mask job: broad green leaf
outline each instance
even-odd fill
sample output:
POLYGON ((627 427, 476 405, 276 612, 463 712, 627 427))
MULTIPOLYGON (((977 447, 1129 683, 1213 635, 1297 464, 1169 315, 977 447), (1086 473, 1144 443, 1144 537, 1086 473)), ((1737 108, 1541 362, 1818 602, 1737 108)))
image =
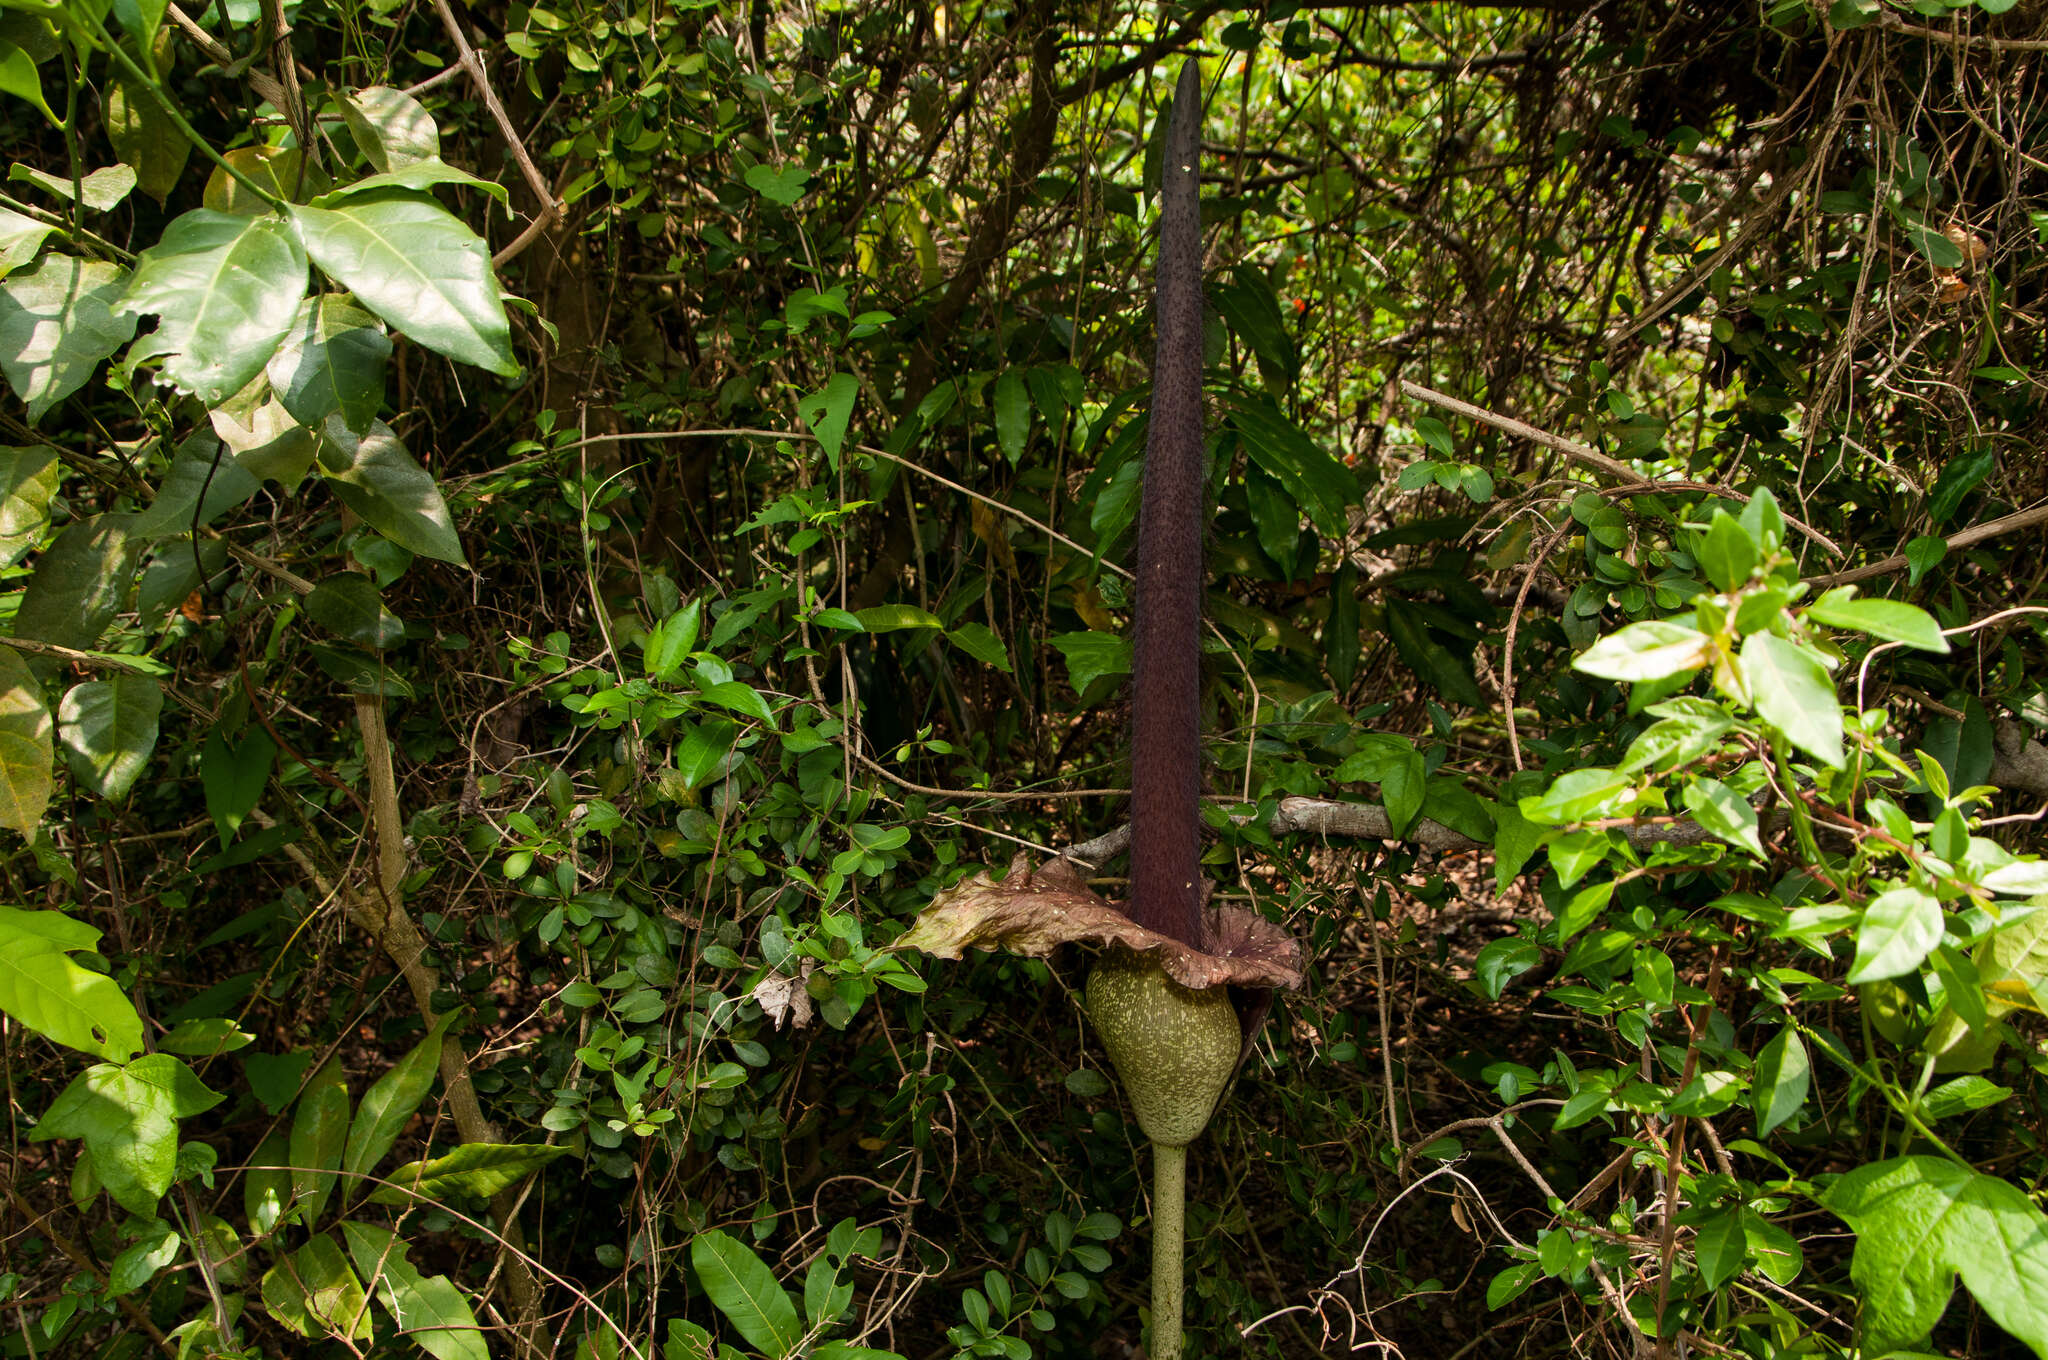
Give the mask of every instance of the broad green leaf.
POLYGON ((1734 726, 1732 718, 1718 710, 1708 713, 1687 713, 1662 719, 1644 730, 1630 745, 1625 759, 1616 769, 1624 774, 1647 768, 1667 772, 1688 764, 1711 751, 1734 726))
POLYGON ((1715 1215, 1697 1228, 1694 1241, 1694 1253, 1702 1276, 1709 1289, 1717 1289, 1740 1273, 1747 1257, 1748 1241, 1741 1208, 1737 1205, 1715 1215))
POLYGON ((724 681, 706 687, 699 692, 700 699, 753 718, 770 726, 774 726, 773 714, 759 691, 741 681, 724 681))
POLYGON ((1232 271, 1228 284, 1209 293, 1216 307, 1241 342, 1252 351, 1263 381, 1270 390, 1281 391, 1292 387, 1299 374, 1299 357, 1270 282, 1260 270, 1241 264, 1232 271))
POLYGON ((29 421, 34 425, 51 407, 84 385, 106 357, 134 337, 138 319, 131 313, 116 311, 126 290, 126 272, 109 263, 83 261, 67 255, 48 254, 31 270, 13 273, 0 283, 0 371, 27 404, 29 421))
POLYGON ((506 377, 519 371, 510 347, 510 329, 486 244, 430 196, 404 191, 383 191, 354 197, 332 209, 296 206, 289 211, 305 250, 324 272, 355 294, 357 300, 400 333, 433 351, 506 377))
POLYGON ((329 416, 339 412, 347 429, 359 435, 369 432, 385 395, 385 370, 392 346, 371 314, 334 295, 304 298, 284 340, 265 368, 270 384, 283 408, 300 424, 315 431, 323 427, 329 416))
POLYGON ((1131 458, 1118 467, 1096 497, 1090 512, 1089 524, 1104 547, 1118 542, 1136 518, 1143 468, 1142 459, 1131 458))
POLYGON ((1634 780, 1611 769, 1588 767, 1561 775, 1543 794, 1522 797, 1519 803, 1521 814, 1530 821, 1550 825, 1558 825, 1616 815, 1624 804, 1632 802, 1627 796, 1634 787, 1634 780))
POLYGON ((252 1237, 267 1235, 275 1228, 289 1204, 292 1196, 292 1180, 288 1165, 290 1157, 288 1138, 283 1130, 272 1130, 259 1145, 242 1176, 245 1213, 252 1237))
POLYGON ((1538 1263, 1531 1261, 1511 1266, 1499 1272, 1489 1283, 1486 1294, 1488 1311, 1496 1311, 1521 1295, 1543 1278, 1543 1269, 1538 1263))
POLYGON ((1523 816, 1518 806, 1504 803, 1495 808, 1494 867, 1497 891, 1504 893, 1542 845, 1547 829, 1523 816))
POLYGON ((804 196, 810 172, 800 163, 790 163, 778 169, 762 164, 751 166, 745 171, 744 179, 748 186, 770 201, 786 207, 794 204, 804 196))
POLYGON ((1335 574, 1329 589, 1330 611, 1322 632, 1321 640, 1329 674, 1340 696, 1349 690, 1355 678, 1363 642, 1359 608, 1356 565, 1347 556, 1335 574))
POLYGON ((832 376, 821 391, 801 398, 798 403, 798 413, 811 428, 830 465, 836 468, 843 448, 850 417, 859 393, 858 380, 850 374, 838 373, 832 376))
POLYGON ((337 206, 350 198, 387 189, 401 189, 423 192, 438 186, 451 184, 478 189, 509 208, 509 190, 503 185, 477 176, 441 161, 437 155, 409 162, 402 166, 335 188, 311 200, 313 206, 325 208, 337 206))
POLYGON ((1898 977, 1916 971, 1942 937, 1944 918, 1939 902, 1923 889, 1903 885, 1882 893, 1868 902, 1856 934, 1855 960, 1846 980, 1852 985, 1898 977))
POLYGON ((1019 463, 1026 447, 1029 431, 1029 399, 1023 380, 1014 369, 1005 369, 994 382, 991 393, 994 423, 998 446, 1008 461, 1014 466, 1019 463))
POLYGON ((210 430, 201 430, 181 443, 151 505, 128 522, 129 533, 142 539, 195 533, 227 511, 246 501, 260 491, 261 481, 244 468, 230 450, 210 430))
POLYGON ((141 1237, 122 1251, 109 1266, 107 1294, 110 1298, 133 1292, 144 1285, 178 1256, 183 1241, 175 1231, 160 1221, 155 1221, 141 1237))
POLYGON ((669 680, 678 673, 698 642, 701 630, 702 600, 693 601, 654 626, 643 645, 643 658, 647 674, 655 679, 669 680))
POLYGON ((1492 940, 1478 952, 1473 963, 1474 975, 1482 990, 1490 1000, 1498 1000, 1509 983, 1516 977, 1534 968, 1541 958, 1541 950, 1534 944, 1518 937, 1510 936, 1492 940))
POLYGON ((0 279, 29 264, 35 257, 44 241, 55 227, 9 209, 0 208, 0 279))
POLYGON ((1793 1116, 1804 1104, 1810 1088, 1811 1070, 1806 1047, 1792 1024, 1785 1024, 1758 1055, 1752 1081, 1751 1102, 1757 1116, 1758 1137, 1764 1136, 1793 1116))
POLYGON ((19 651, 0 645, 0 825, 28 836, 40 821, 52 796, 54 754, 51 717, 44 698, 43 684, 19 651))
POLYGON ((231 843, 248 813, 261 801, 276 753, 275 743, 263 730, 251 728, 239 742, 231 742, 219 727, 211 729, 201 749, 200 772, 206 806, 224 845, 231 843))
POLYGON ((1794 746, 1834 768, 1844 765, 1842 711, 1831 680, 1817 657, 1792 642, 1769 633, 1754 633, 1745 640, 1740 654, 1742 671, 1758 715, 1782 732, 1794 746))
POLYGON ((168 6, 168 0, 112 0, 111 10, 125 32, 134 38, 139 49, 147 50, 154 46, 168 6))
POLYGON ((971 620, 947 632, 948 640, 977 660, 1007 674, 1012 672, 1012 665, 1007 650, 999 637, 987 625, 971 620))
POLYGON ((354 1197, 354 1177, 368 1174, 382 1161, 407 1123, 417 1111, 438 1072, 441 1049, 447 1028, 461 1012, 453 1009, 438 1019, 426 1036, 363 1094, 349 1130, 341 1170, 352 1178, 350 1187, 344 1190, 344 1200, 354 1197))
POLYGON ((366 1292, 338 1245, 325 1233, 316 1236, 264 1274, 261 1285, 262 1302, 277 1323, 303 1336, 318 1339, 334 1335, 365 1343, 373 1336, 366 1292))
POLYGON ((165 380, 213 405, 237 393, 261 372, 290 328, 306 290, 307 254, 282 220, 272 215, 242 216, 200 208, 179 216, 138 260, 123 303, 129 311, 158 314, 158 329, 142 342, 150 356, 165 355, 159 371, 165 380))
POLYGON ((255 1036, 242 1030, 233 1018, 225 1016, 191 1017, 180 1021, 156 1041, 159 1051, 204 1058, 239 1050, 255 1042, 255 1036))
POLYGON ((222 154, 227 166, 215 166, 203 191, 203 207, 214 212, 246 216, 267 216, 274 211, 272 200, 288 202, 303 198, 305 189, 324 185, 327 176, 307 167, 300 149, 260 144, 229 150, 222 154), (264 190, 264 195, 250 189, 250 182, 264 190), (228 165, 242 177, 229 173, 228 165))
POLYGON ((1244 401, 1230 408, 1226 419, 1238 433, 1250 458, 1284 484, 1302 511, 1328 539, 1343 536, 1345 511, 1358 494, 1356 477, 1267 399, 1244 401))
POLYGON ((1930 525, 1937 528, 1946 523, 1966 496, 1996 470, 1998 460, 1995 448, 1986 444, 1965 451, 1947 460, 1927 495, 1926 508, 1930 525))
POLYGON ((1416 751, 1413 741, 1399 734, 1380 732, 1364 732, 1355 737, 1357 748, 1343 759, 1333 772, 1332 777, 1337 782, 1360 781, 1382 783, 1405 765, 1416 751))
MULTIPOLYGON (((138 177, 132 166, 117 164, 95 170, 83 176, 77 185, 84 207, 95 212, 107 212, 121 203, 135 186, 138 177)), ((9 170, 9 181, 30 183, 66 203, 74 201, 74 183, 69 175, 54 175, 17 162, 9 170)))
POLYGON ((1572 661, 1573 669, 1611 680, 1633 682, 1661 680, 1697 669, 1711 660, 1710 639, 1698 630, 1676 620, 1649 620, 1631 624, 1600 640, 1572 661))
POLYGON ((234 454, 242 469, 258 480, 275 480, 288 492, 296 491, 315 460, 320 441, 314 429, 303 427, 269 391, 266 384, 254 384, 251 390, 261 393, 261 400, 250 402, 235 400, 207 412, 212 429, 234 454))
POLYGON ((1301 538, 1301 516, 1293 498, 1276 479, 1260 470, 1247 468, 1245 482, 1248 504, 1259 545, 1280 569, 1287 579, 1293 579, 1301 538))
POLYGON ((1927 1118, 1936 1120, 1950 1118, 1962 1113, 1984 1109, 2000 1103, 2014 1094, 2011 1088, 2000 1086, 1981 1076, 1966 1075, 1945 1083, 1927 1092, 1921 1103, 1920 1110, 1927 1118))
POLYGON ((373 581, 359 573, 347 572, 328 577, 303 599, 306 611, 320 625, 349 640, 374 649, 389 649, 403 641, 405 633, 404 623, 385 606, 373 581))
POLYGON ((149 760, 157 742, 159 719, 164 701, 161 686, 149 677, 113 671, 105 679, 80 683, 67 692, 59 706, 59 734, 70 768, 80 784, 99 797, 118 802, 125 798, 149 760))
POLYGON ((1854 598, 1854 587, 1841 587, 1828 592, 1809 607, 1806 617, 1831 627, 1853 630, 1886 640, 1904 643, 1922 650, 1937 653, 1948 653, 1950 647, 1937 622, 1925 610, 1908 603, 1886 599, 1854 598))
POLYGON ((342 101, 342 112, 361 152, 380 173, 396 171, 420 162, 439 159, 440 145, 436 123, 422 103, 404 91, 388 86, 370 86, 349 93, 342 101))
POLYGON ((384 1178, 392 1183, 378 1186, 369 1196, 370 1202, 404 1206, 418 1199, 440 1200, 459 1195, 486 1200, 569 1152, 567 1147, 538 1144, 475 1144, 463 1144, 443 1156, 404 1164, 384 1178))
POLYGON ((1860 1296, 1863 1353, 1875 1356, 1914 1345, 1932 1329, 1947 1308, 1958 1276, 1990 1320, 2043 1356, 2048 1356, 2048 1222, 2024 1190, 1999 1177, 1982 1174, 1939 1157, 1920 1154, 1861 1166, 1836 1181, 1820 1198, 1858 1234, 1849 1272, 1860 1296))
POLYGON ((300 1208, 300 1223, 310 1228, 319 1226, 320 1216, 336 1182, 350 1128, 350 1104, 346 1080, 338 1061, 331 1061, 315 1077, 299 1097, 288 1143, 294 1201, 300 1208))
POLYGON ((73 1080, 30 1132, 32 1142, 71 1137, 83 1140, 92 1157, 95 1174, 117 1204, 147 1219, 171 1184, 176 1166, 177 1120, 210 1110, 222 1097, 205 1086, 178 1057, 150 1053, 124 1065, 96 1064, 73 1080))
POLYGON ((1760 1273, 1780 1285, 1790 1285, 1799 1275, 1803 1266, 1803 1254, 1798 1242, 1789 1231, 1765 1219, 1753 1210, 1743 1209, 1743 1219, 1750 1259, 1760 1273))
POLYGON ((1724 509, 1715 508, 1708 530, 1700 536, 1697 555, 1700 566, 1711 583, 1721 592, 1732 592, 1748 582, 1759 560, 1757 546, 1743 528, 1739 520, 1724 509))
POLYGON ((1393 832, 1397 837, 1406 835, 1420 814, 1426 792, 1425 762, 1419 751, 1410 747, 1401 758, 1383 769, 1380 788, 1384 806, 1393 832))
POLYGON ((190 142, 151 96, 123 75, 108 81, 103 103, 105 130, 116 157, 135 171, 137 188, 163 206, 185 170, 192 148, 190 142))
POLYGON ((460 565, 465 561, 449 510, 434 479, 416 461, 390 428, 378 420, 360 439, 351 432, 338 415, 328 419, 321 458, 323 474, 345 504, 385 537, 420 555, 460 565))
POLYGON ((1686 785, 1682 794, 1684 803, 1703 827, 1719 838, 1762 859, 1765 855, 1760 840, 1757 812, 1746 798, 1718 780, 1703 776, 1686 785))
POLYGON ((1129 639, 1091 631, 1056 635, 1049 639, 1065 658, 1071 684, 1077 696, 1084 696, 1096 680, 1105 675, 1129 674, 1131 664, 1131 647, 1129 639))
POLYGON ((1914 538, 1905 545, 1904 554, 1908 562, 1908 587, 1917 587, 1922 576, 1945 558, 1948 552, 1947 539, 1937 535, 1923 535, 1914 538))
MULTIPOLYGON (((16 636, 82 650, 94 650, 118 609, 126 602, 142 542, 132 535, 133 515, 101 515, 69 525, 37 561, 17 613, 14 630, 16 636)), ((38 656, 28 659, 29 670, 43 676, 53 675, 62 665, 55 657, 38 656)))
POLYGON ((917 628, 941 628, 942 624, 938 617, 928 611, 910 605, 897 603, 874 606, 857 612, 857 617, 866 632, 878 633, 917 628))
POLYGON ((49 499, 57 493, 57 483, 63 474, 56 451, 47 444, 35 444, 27 449, 0 449, 0 567, 11 567, 39 542, 49 521, 49 499))
POLYGON ((2048 892, 2048 861, 2036 859, 2022 859, 1999 867, 1984 874, 1980 880, 1982 886, 1996 893, 2008 895, 2028 896, 2048 892))
POLYGON ((698 1233, 691 1243, 691 1260, 709 1298, 750 1345, 776 1360, 793 1353, 804 1331, 794 1302, 778 1283, 772 1271, 752 1250, 720 1229, 698 1233))
POLYGON ((340 1227, 357 1270, 367 1279, 402 1334, 438 1360, 490 1360, 490 1352, 469 1303, 446 1275, 423 1277, 407 1258, 407 1247, 387 1228, 347 1220, 340 1227))
POLYGON ((88 970, 66 957, 66 951, 92 948, 99 932, 55 912, 31 912, 0 906, 0 1011, 52 1041, 97 1056, 123 1062, 142 1049, 143 1024, 124 990, 108 975, 88 970))
POLYGON ((94 949, 103 932, 96 927, 55 911, 36 911, 0 905, 0 954, 10 950, 44 947, 68 951, 94 949))
POLYGON ((43 92, 37 63, 30 54, 11 42, 0 40, 0 91, 13 95, 36 107, 54 124, 61 121, 50 107, 43 92))
MULTIPOLYGON (((1555 942, 1561 946, 1599 919, 1610 905, 1616 885, 1612 878, 1588 885, 1574 894, 1557 914, 1555 920, 1555 942)), ((1582 951, 1573 951, 1577 957, 1568 958, 1560 968, 1561 974, 1584 964, 1588 960, 1582 951)))

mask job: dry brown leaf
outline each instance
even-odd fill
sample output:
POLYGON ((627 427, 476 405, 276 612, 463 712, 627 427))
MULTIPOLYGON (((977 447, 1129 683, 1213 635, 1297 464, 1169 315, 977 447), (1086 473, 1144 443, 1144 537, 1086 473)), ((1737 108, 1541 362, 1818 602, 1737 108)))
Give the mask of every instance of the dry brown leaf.
POLYGON ((1206 912, 1205 949, 1198 949, 1135 924, 1121 910, 1090 890, 1072 860, 1056 859, 1033 870, 1026 856, 1018 855, 1000 882, 986 870, 939 893, 898 943, 946 959, 959 959, 968 947, 1043 958, 1065 943, 1117 945, 1137 953, 1156 953, 1167 976, 1195 990, 1221 985, 1300 989, 1301 965, 1299 944, 1281 928, 1255 913, 1236 907, 1211 908, 1206 912))

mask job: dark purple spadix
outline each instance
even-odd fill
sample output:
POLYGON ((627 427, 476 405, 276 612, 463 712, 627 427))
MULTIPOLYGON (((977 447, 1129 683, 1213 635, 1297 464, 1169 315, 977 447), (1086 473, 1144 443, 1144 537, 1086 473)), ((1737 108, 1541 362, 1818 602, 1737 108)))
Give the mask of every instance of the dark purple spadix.
POLYGON ((1161 228, 1156 281, 1157 343, 1137 549, 1132 703, 1133 797, 1130 918, 1138 925, 1198 948, 1204 946, 1200 862, 1199 683, 1205 481, 1202 400, 1202 244, 1198 187, 1201 92, 1198 65, 1191 58, 1181 70, 1166 136, 1162 168, 1161 228))

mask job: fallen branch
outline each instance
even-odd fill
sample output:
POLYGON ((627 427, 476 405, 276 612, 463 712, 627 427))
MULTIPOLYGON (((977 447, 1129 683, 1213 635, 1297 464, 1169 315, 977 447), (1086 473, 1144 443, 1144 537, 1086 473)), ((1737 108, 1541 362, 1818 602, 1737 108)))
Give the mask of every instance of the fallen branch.
MULTIPOLYGON (((1267 823, 1267 830, 1277 836, 1311 834, 1403 842, 1442 852, 1452 852, 1491 849, 1490 844, 1432 820, 1420 818, 1406 833, 1397 833, 1383 805, 1296 796, 1283 799, 1267 823)), ((1692 820, 1676 820, 1668 822, 1649 822, 1618 827, 1631 846, 1640 849, 1656 845, 1692 846, 1714 839, 1706 829, 1692 820)), ((1098 867, 1129 847, 1131 831, 1128 823, 1064 851, 1063 857, 1098 867)))
MULTIPOLYGON (((1949 550, 1959 549, 2022 529, 2048 522, 2048 502, 2032 508, 1966 528, 1945 537, 1949 550)), ((1900 553, 1871 564, 1823 576, 1806 578, 1806 583, 1817 590, 1901 571, 1910 565, 1907 555, 1900 553)))

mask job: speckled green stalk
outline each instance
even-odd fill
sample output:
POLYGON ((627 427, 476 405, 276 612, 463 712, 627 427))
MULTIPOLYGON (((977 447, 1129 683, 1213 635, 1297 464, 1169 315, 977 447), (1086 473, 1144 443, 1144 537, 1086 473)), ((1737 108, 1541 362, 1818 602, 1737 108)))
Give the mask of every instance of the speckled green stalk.
POLYGON ((1153 1360, 1179 1360, 1183 1346, 1182 1319, 1183 1315, 1184 1223, 1186 1147, 1154 1144, 1152 1295, 1152 1332, 1149 1354, 1153 1360))

